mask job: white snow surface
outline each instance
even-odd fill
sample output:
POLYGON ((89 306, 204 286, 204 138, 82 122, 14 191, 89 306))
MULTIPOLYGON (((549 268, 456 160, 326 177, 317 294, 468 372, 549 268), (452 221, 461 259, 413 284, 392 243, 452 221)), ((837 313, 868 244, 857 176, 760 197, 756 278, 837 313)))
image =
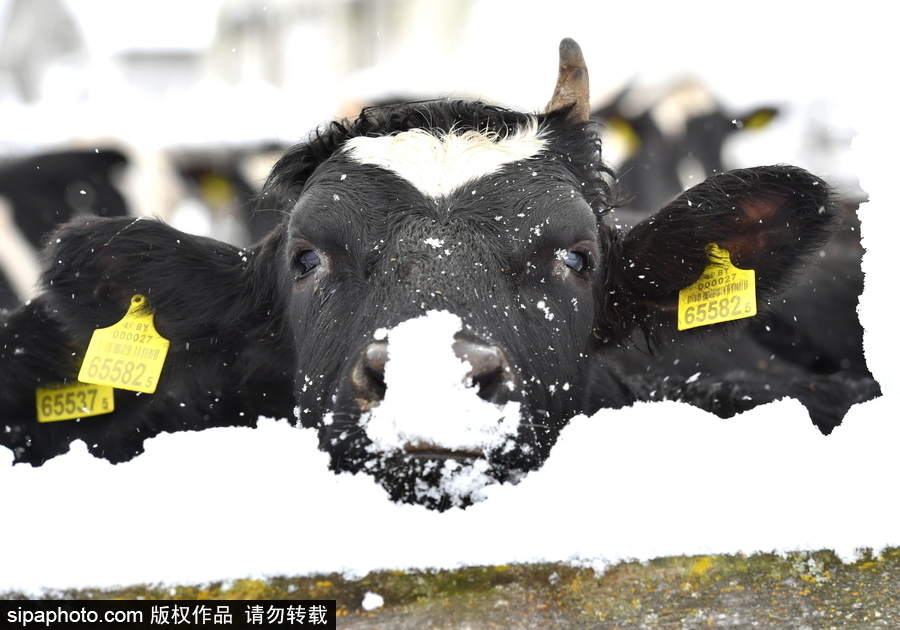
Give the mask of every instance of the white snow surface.
POLYGON ((362 608, 367 611, 376 610, 384 605, 384 601, 383 597, 375 593, 370 592, 366 592, 362 601, 362 608))
POLYGON ((821 436, 811 427, 799 403, 790 402, 723 421, 676 403, 645 404, 592 418, 578 417, 566 428, 547 463, 516 486, 487 486, 485 502, 441 513, 388 501, 384 490, 368 476, 330 473, 313 431, 291 428, 286 421, 262 420, 258 429, 228 428, 160 436, 148 441, 146 454, 117 467, 89 455, 82 443, 40 468, 1 466, 4 517, 0 523, 0 537, 4 542, 0 588, 37 592, 42 587, 101 586, 146 582, 191 583, 215 580, 339 571, 358 577, 377 569, 446 567, 550 560, 603 564, 629 558, 645 559, 663 555, 831 548, 849 559, 857 547, 898 544, 897 503, 884 486, 896 477, 900 425, 888 415, 852 413, 830 438, 821 436))

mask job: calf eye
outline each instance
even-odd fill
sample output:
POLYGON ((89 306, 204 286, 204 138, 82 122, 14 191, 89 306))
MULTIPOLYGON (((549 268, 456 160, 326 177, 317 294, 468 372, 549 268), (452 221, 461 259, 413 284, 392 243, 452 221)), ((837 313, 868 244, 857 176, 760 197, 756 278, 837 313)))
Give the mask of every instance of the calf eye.
POLYGON ((590 267, 590 258, 588 254, 576 251, 569 251, 566 256, 564 263, 566 266, 578 273, 584 273, 588 271, 590 267))
POLYGON ((321 261, 319 256, 315 251, 309 250, 302 250, 295 255, 294 260, 295 280, 299 280, 307 275, 318 267, 321 261))

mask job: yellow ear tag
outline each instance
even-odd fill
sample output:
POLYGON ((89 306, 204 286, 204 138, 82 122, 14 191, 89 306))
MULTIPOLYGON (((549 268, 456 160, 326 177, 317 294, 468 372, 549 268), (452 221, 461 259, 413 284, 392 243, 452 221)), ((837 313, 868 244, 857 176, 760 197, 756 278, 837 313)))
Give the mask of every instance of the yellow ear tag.
POLYGON ((40 423, 68 420, 105 414, 114 411, 114 401, 113 388, 108 386, 73 382, 72 383, 58 384, 36 389, 37 411, 37 418, 40 423))
POLYGON ((79 381, 147 393, 155 392, 170 342, 159 335, 153 324, 153 314, 146 306, 146 297, 135 294, 125 317, 112 326, 94 331, 78 376, 79 381))
POLYGON ((630 158, 637 154, 641 146, 641 141, 639 136, 632 125, 625 119, 618 116, 614 116, 605 124, 610 133, 610 141, 616 144, 625 158, 630 158))
POLYGON ((707 246, 710 263, 696 282, 679 292, 678 316, 678 330, 682 330, 754 316, 757 312, 755 280, 755 271, 740 269, 732 265, 729 252, 720 248, 715 243, 707 246))
POLYGON ((776 110, 769 108, 762 108, 752 113, 743 123, 743 129, 758 130, 764 128, 770 124, 777 114, 776 110))

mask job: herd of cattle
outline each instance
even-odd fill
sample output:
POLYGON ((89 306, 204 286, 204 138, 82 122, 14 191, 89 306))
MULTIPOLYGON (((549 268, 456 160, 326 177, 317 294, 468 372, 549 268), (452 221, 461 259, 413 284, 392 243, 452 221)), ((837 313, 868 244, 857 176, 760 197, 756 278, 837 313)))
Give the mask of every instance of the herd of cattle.
MULTIPOLYGON (((277 161, 258 200, 265 217, 276 217, 262 239, 247 248, 185 233, 161 221, 131 217, 111 173, 123 165, 123 156, 112 151, 39 157, 0 169, 0 194, 31 247, 43 246, 40 293, 19 305, 10 288, 2 289, 7 311, 0 313, 0 443, 13 451, 15 462, 39 465, 83 439, 91 453, 117 463, 143 452, 143 441, 162 432, 255 425, 259 415, 291 419, 317 431, 336 471, 364 472, 375 477, 393 498, 442 510, 472 499, 435 492, 451 470, 476 466, 492 482, 513 481, 544 463, 561 429, 574 416, 648 400, 679 399, 725 417, 783 397, 797 397, 826 434, 839 423, 851 405, 880 395, 862 355, 862 330, 854 311, 862 286, 858 225, 823 180, 795 166, 769 166, 717 173, 683 192, 681 183, 664 193, 657 184, 668 181, 680 160, 668 159, 659 164, 649 120, 631 120, 647 160, 634 155, 621 183, 600 156, 603 128, 590 116, 587 72, 577 44, 565 39, 560 48, 560 76, 551 101, 541 114, 515 112, 480 102, 438 100, 365 108, 356 120, 331 122, 277 161), (431 311, 448 311, 463 322, 452 345, 467 364, 469 388, 498 407, 512 401, 519 404, 517 432, 500 445, 460 448, 421 436, 384 452, 366 431, 369 414, 384 400, 392 338, 383 332, 431 311), (95 330, 121 325, 139 301, 169 345, 153 392, 115 387, 110 412, 40 423, 40 393, 105 369, 91 360, 95 330), (733 266, 755 272, 755 316, 679 331, 679 295, 711 269, 710 244, 728 252, 733 266), (610 225, 609 213, 635 208, 626 229, 610 225)), ((706 139, 702 153, 720 158, 723 134, 705 133, 713 123, 711 113, 689 136, 693 143, 706 139)), ((133 353, 107 367, 136 373, 141 364, 133 353)), ((85 393, 47 398, 50 413, 85 393)), ((420 410, 431 422, 440 423, 440 400, 420 410)), ((701 159, 699 144, 671 149, 701 159)), ((723 313, 735 304, 725 299, 711 307, 723 313)), ((615 103, 599 115, 611 125, 615 103)))

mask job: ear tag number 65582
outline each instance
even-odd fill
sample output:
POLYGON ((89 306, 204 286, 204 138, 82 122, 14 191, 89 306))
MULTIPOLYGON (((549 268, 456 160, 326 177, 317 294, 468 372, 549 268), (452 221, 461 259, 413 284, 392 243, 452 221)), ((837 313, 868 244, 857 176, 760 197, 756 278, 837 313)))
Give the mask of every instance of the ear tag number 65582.
POLYGON ((757 312, 754 270, 739 269, 732 264, 729 252, 711 243, 707 248, 710 263, 697 281, 679 292, 679 298, 677 318, 678 330, 682 330, 754 316, 757 312))
POLYGON ((152 394, 156 389, 170 342, 160 336, 154 325, 152 312, 147 306, 147 299, 141 295, 134 295, 128 311, 122 320, 112 326, 94 331, 78 376, 79 381, 152 394))

